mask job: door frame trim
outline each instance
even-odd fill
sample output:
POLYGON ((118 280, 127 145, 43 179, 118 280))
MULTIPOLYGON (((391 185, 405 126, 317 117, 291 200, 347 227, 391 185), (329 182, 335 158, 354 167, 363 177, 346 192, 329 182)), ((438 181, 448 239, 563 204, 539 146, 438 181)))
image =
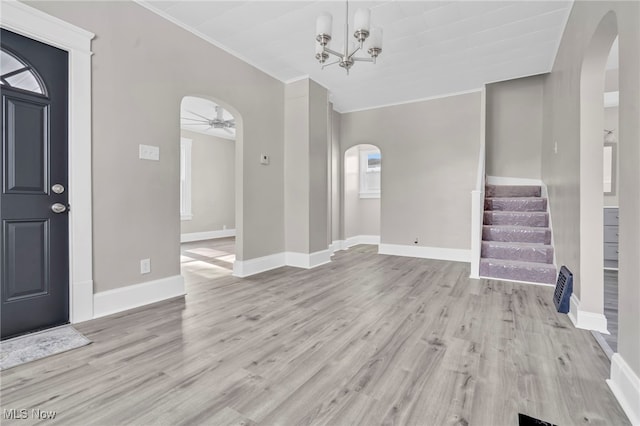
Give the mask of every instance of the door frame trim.
POLYGON ((85 321, 93 318, 92 212, 91 129, 91 40, 96 36, 92 33, 47 14, 39 10, 14 0, 3 0, 0 26, 19 34, 67 51, 69 55, 69 108, 68 112, 69 126, 69 202, 71 207, 69 214, 69 320, 73 323, 85 321))

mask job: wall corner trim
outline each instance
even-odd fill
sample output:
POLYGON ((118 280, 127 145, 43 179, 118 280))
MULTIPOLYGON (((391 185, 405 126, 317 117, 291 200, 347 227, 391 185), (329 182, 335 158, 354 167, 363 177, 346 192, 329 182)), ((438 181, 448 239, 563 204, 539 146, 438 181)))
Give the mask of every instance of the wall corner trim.
POLYGON ((580 301, 574 293, 570 299, 570 311, 567 315, 576 328, 595 331, 605 334, 611 334, 607 329, 607 320, 604 314, 585 311, 580 309, 580 301))
POLYGON ((252 259, 241 261, 235 260, 233 268, 233 276, 240 278, 244 278, 284 266, 289 266, 307 269, 311 269, 331 262, 332 249, 328 249, 323 250, 308 254, 295 252, 283 252, 252 259))
POLYGON ((168 277, 115 289, 94 294, 94 314, 93 318, 98 318, 172 298, 186 295, 184 279, 181 275, 176 275, 168 277))
POLYGON ((383 243, 379 245, 379 254, 421 258, 462 262, 470 263, 471 259, 471 250, 467 249, 458 249, 418 246, 407 245, 387 244, 383 243))
POLYGON ((200 241, 221 238, 229 237, 233 237, 237 234, 235 229, 227 229, 225 230, 220 230, 200 232, 190 233, 181 234, 180 243, 200 241))
POLYGON ((286 265, 301 268, 309 269, 331 262, 330 258, 332 253, 330 249, 319 251, 310 254, 293 252, 286 252, 286 265))
POLYGON ((252 259, 244 260, 235 260, 233 267, 233 276, 242 278, 281 267, 286 265, 286 257, 284 252, 274 254, 252 259))
POLYGON ((640 378, 634 372, 619 353, 614 353, 611 360, 611 366, 610 379, 607 380, 607 383, 629 419, 632 425, 640 426, 640 404, 637 403, 640 401, 640 378))

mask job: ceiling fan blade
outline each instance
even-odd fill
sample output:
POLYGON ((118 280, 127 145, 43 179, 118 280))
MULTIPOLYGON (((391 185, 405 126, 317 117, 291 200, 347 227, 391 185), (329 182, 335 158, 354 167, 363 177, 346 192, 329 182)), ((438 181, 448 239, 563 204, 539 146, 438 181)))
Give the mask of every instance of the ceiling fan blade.
POLYGON ((188 112, 204 119, 208 121, 210 121, 210 119, 209 118, 195 112, 189 110, 185 110, 188 112))
POLYGON ((197 119, 185 117, 181 117, 181 120, 187 120, 200 122, 205 123, 209 123, 209 120, 197 119))
POLYGON ((188 126, 186 125, 195 126, 211 126, 209 125, 211 124, 202 122, 203 123, 181 123, 181 125, 183 125, 188 126))

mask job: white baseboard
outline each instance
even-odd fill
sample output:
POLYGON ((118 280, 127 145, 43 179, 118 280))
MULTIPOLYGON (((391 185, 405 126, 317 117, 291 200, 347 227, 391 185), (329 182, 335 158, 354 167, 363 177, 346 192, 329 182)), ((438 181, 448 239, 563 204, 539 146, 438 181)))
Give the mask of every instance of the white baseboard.
POLYGON ((219 238, 232 237, 236 235, 236 229, 227 229, 225 230, 221 230, 201 232, 181 234, 181 243, 190 242, 200 241, 219 238))
POLYGON ((70 322, 73 323, 77 323, 90 320, 94 317, 94 309, 93 302, 94 298, 93 287, 93 280, 81 282, 74 282, 72 290, 72 301, 70 306, 72 306, 70 322), (91 301, 91 303, 87 303, 87 301, 91 301))
POLYGON ((285 266, 289 266, 310 269, 330 262, 332 253, 330 249, 324 250, 312 253, 283 252, 258 258, 241 261, 235 260, 233 268, 233 276, 242 278, 285 266))
POLYGON ((345 240, 343 245, 344 249, 357 245, 361 244, 374 245, 380 245, 380 236, 376 235, 359 235, 357 236, 349 237, 345 240))
POLYGON ((286 265, 296 267, 302 268, 309 269, 331 262, 331 256, 332 252, 328 249, 308 254, 292 252, 286 252, 286 265))
POLYGON ((580 309, 580 301, 574 292, 570 299, 570 311, 567 315, 576 328, 588 330, 597 331, 603 334, 611 334, 607 329, 607 320, 604 314, 588 312, 580 309))
POLYGON ((601 333, 595 331, 591 331, 591 333, 594 338, 605 354, 609 360, 610 362, 614 353, 613 351, 609 345, 606 341, 604 337, 601 333))
POLYGON ((329 245, 329 249, 333 255, 336 251, 344 250, 346 245, 346 241, 344 240, 335 240, 329 245))
POLYGON ((467 249, 456 249, 407 245, 387 244, 380 244, 378 253, 381 254, 420 258, 465 262, 469 263, 471 259, 471 251, 467 249))
POLYGON ((632 425, 640 426, 640 379, 622 357, 619 353, 614 353, 611 360, 611 369, 610 378, 607 383, 629 419, 632 425))
POLYGON ((542 185, 541 179, 525 178, 506 177, 492 176, 487 176, 486 180, 486 184, 493 185, 542 185))
POLYGON ((97 293, 93 296, 94 304, 94 318, 97 318, 117 313, 186 294, 184 280, 181 275, 173 276, 152 281, 97 293))
POLYGON ((252 259, 242 261, 236 260, 233 266, 233 276, 242 278, 281 267, 286 265, 286 254, 283 252, 252 259))

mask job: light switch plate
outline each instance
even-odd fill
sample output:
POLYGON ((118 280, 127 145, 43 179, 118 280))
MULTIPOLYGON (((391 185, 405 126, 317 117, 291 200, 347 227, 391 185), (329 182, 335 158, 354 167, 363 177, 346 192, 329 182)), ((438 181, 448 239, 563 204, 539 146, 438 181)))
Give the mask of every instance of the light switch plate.
POLYGON ((151 272, 151 268, 150 259, 142 259, 140 262, 140 273, 143 274, 147 274, 151 272))
POLYGON ((154 146, 139 144, 139 158, 149 160, 155 161, 159 161, 159 146, 154 146))
POLYGON ((263 165, 268 165, 270 160, 268 154, 261 154, 260 159, 260 163, 263 165))

